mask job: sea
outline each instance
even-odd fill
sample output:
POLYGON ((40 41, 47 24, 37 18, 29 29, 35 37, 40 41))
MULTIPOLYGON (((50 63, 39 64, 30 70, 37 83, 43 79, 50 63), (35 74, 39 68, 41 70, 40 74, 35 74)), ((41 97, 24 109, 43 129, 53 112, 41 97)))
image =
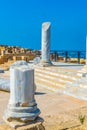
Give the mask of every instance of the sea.
POLYGON ((51 51, 52 54, 55 54, 63 57, 67 57, 66 56, 70 58, 79 58, 77 57, 81 58, 86 59, 86 51, 51 51))

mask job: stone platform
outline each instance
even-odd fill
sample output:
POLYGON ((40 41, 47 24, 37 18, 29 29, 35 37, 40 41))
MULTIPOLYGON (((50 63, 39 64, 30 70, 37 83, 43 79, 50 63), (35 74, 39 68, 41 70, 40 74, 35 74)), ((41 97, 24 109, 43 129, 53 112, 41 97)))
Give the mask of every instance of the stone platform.
POLYGON ((85 65, 73 64, 61 63, 57 62, 59 63, 53 63, 54 65, 49 67, 45 67, 35 66, 35 82, 37 86, 40 86, 46 88, 55 92, 59 92, 75 97, 80 99, 87 100, 87 77, 83 76, 82 77, 82 72, 80 71, 84 66, 85 65))
MULTIPOLYGON (((33 64, 29 64, 30 67, 35 67, 35 85, 37 86, 44 87, 50 90, 55 92, 59 92, 67 94, 71 96, 85 100, 87 100, 87 93, 86 95, 87 88, 86 90, 87 82, 87 77, 83 77, 81 71, 84 66, 84 65, 75 64, 71 64, 55 62, 54 61, 53 66, 45 67, 37 66, 33 66, 33 64)), ((1 73, 0 76, 2 82, 0 84, 1 84, 0 89, 5 88, 4 90, 5 90, 9 91, 10 87, 10 84, 8 80, 8 83, 3 78, 5 78, 9 79, 9 71, 8 71, 4 73, 1 73), (5 87, 3 87, 2 83, 3 81, 4 86, 5 87)))

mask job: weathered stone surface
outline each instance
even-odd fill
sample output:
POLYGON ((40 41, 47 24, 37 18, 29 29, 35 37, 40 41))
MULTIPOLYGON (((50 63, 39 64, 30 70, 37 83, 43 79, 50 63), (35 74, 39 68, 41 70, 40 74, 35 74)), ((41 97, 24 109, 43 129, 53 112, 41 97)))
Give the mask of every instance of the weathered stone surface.
POLYGON ((0 78, 0 90, 7 91, 9 92, 10 90, 10 80, 8 79, 0 78))
POLYGON ((17 67, 23 65, 28 65, 28 63, 26 61, 22 60, 20 61, 18 61, 12 64, 11 67, 17 67))
POLYGON ((46 22, 42 24, 42 57, 41 62, 42 66, 46 66, 51 65, 50 56, 50 29, 51 23, 50 22, 46 22))
MULTIPOLYGON (((9 121, 6 122, 7 124, 8 125, 4 124, 0 125, 1 128, 3 128, 3 126, 8 128, 8 130, 12 129, 11 130, 17 129, 15 130, 45 130, 44 126, 42 125, 43 121, 43 119, 39 117, 34 121, 31 121, 26 123, 22 122, 18 122, 17 120, 13 120, 12 122, 7 122, 9 121)), ((6 130, 7 130, 7 129, 6 128, 6 130)))
MULTIPOLYGON (((34 123, 36 124, 32 124, 20 127, 16 129, 17 130, 45 130, 44 125, 43 127, 42 123, 34 123)), ((15 130, 15 129, 9 126, 10 125, 2 124, 4 125, 0 125, 0 130, 15 130)))
POLYGON ((14 64, 10 67, 10 98, 9 103, 4 115, 4 120, 8 122, 15 120, 17 120, 19 123, 20 121, 25 122, 32 121, 36 119, 40 113, 40 111, 37 107, 36 100, 35 102, 34 95, 35 91, 34 90, 34 70, 30 68, 29 68, 28 64, 25 63, 27 62, 21 61, 23 62, 18 62, 14 64))
POLYGON ((35 65, 39 63, 40 63, 40 57, 35 57, 37 58, 33 58, 35 59, 33 60, 35 65))

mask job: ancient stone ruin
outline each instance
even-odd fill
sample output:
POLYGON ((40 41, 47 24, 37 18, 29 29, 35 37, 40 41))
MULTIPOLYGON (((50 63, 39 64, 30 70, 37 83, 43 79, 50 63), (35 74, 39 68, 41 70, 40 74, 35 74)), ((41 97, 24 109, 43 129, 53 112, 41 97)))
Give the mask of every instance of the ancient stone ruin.
POLYGON ((42 24, 42 51, 41 64, 43 66, 47 66, 52 65, 51 61, 50 60, 50 31, 51 23, 50 22, 46 22, 42 24))
MULTIPOLYGON (((38 117, 40 113, 40 111, 37 107, 37 104, 35 100, 34 93, 34 69, 29 68, 28 64, 26 64, 28 63, 24 61, 21 61, 17 62, 11 65, 10 70, 10 97, 8 105, 3 117, 4 121, 12 127, 17 128, 19 126, 21 126, 32 123, 36 123, 36 126, 38 121, 40 126, 42 125, 43 120, 38 117)), ((32 124, 31 127, 32 129, 32 124)))

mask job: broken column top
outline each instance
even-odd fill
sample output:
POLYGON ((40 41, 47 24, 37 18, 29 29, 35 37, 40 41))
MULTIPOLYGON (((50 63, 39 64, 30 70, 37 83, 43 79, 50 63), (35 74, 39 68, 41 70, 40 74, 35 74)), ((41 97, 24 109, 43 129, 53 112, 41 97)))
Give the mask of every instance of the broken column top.
POLYGON ((12 64, 11 67, 13 67, 18 66, 18 67, 22 65, 24 65, 28 66, 28 63, 26 61, 22 60, 20 61, 18 61, 12 64))
POLYGON ((45 30, 48 30, 51 24, 50 22, 45 22, 42 24, 42 28, 45 30))
POLYGON ((29 65, 26 61, 22 60, 20 61, 18 61, 14 63, 10 66, 10 69, 17 69, 23 71, 27 71, 25 70, 31 71, 29 70, 34 70, 34 67, 33 66, 29 66, 29 65))

